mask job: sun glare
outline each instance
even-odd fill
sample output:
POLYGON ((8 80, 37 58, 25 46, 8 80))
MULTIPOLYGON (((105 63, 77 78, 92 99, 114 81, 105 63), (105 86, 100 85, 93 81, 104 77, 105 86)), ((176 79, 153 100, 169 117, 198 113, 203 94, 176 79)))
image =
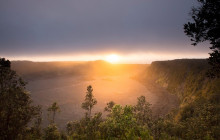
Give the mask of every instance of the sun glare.
POLYGON ((111 63, 115 63, 119 61, 119 56, 115 54, 113 54, 106 56, 106 59, 105 60, 111 63))

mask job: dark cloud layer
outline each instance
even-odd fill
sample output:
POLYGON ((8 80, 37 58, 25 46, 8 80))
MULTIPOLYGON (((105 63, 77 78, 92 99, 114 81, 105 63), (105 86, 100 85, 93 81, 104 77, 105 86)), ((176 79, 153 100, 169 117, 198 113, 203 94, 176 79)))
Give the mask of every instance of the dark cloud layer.
MULTIPOLYGON (((183 25, 189 18, 188 13, 193 5, 192 0, 1 0, 0 5, 0 55, 18 55, 42 53, 52 54, 56 54, 68 52, 84 52, 86 53, 98 51, 106 51, 113 50, 121 52, 144 51, 183 51, 187 52, 190 50, 188 38, 183 34, 183 25)), ((204 52, 207 50, 205 49, 199 49, 199 51, 204 52)))

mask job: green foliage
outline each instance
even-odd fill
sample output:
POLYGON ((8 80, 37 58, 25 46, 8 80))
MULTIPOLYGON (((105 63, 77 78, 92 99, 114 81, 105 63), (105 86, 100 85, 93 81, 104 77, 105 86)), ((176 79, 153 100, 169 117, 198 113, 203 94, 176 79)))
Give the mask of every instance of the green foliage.
POLYGON ((206 77, 206 72, 208 71, 209 67, 208 63, 204 60, 172 60, 174 61, 154 62, 149 68, 146 74, 145 78, 146 83, 156 83, 165 88, 172 93, 177 95, 180 99, 180 107, 176 111, 171 113, 164 118, 160 118, 154 121, 151 129, 155 139, 219 139, 220 127, 219 120, 220 108, 219 104, 220 98, 220 78, 210 79, 206 77))
POLYGON ((38 115, 40 110, 38 106, 36 106, 32 105, 32 101, 30 97, 30 95, 25 88, 26 84, 16 73, 16 72, 10 69, 10 61, 0 58, 0 111, 0 135, 2 139, 16 139, 20 136, 23 136, 26 130, 28 123, 34 118, 38 115))
POLYGON ((96 106, 97 102, 97 101, 94 97, 92 91, 93 93, 93 89, 91 85, 90 84, 87 88, 87 90, 84 102, 82 104, 82 108, 88 111, 88 115, 90 119, 91 115, 91 111, 95 104, 96 106))
POLYGON ((99 138, 100 136, 100 128, 99 126, 102 121, 102 113, 96 113, 93 117, 89 118, 88 115, 87 115, 79 121, 72 122, 68 122, 66 128, 68 134, 71 138, 76 139, 89 139, 94 140, 99 138))
POLYGON ((204 139, 218 139, 220 136, 220 126, 219 122, 220 114, 220 110, 219 106, 216 106, 208 101, 204 99, 197 99, 196 101, 188 105, 180 110, 180 112, 178 120, 174 120, 175 116, 175 114, 166 118, 161 118, 155 121, 154 124, 153 130, 155 138, 160 139, 166 138, 166 137, 170 139, 176 138, 187 139, 196 139, 200 140, 204 139))
POLYGON ((220 1, 218 0, 196 0, 200 3, 198 7, 193 7, 191 12, 192 20, 186 24, 184 26, 184 31, 186 35, 190 37, 193 44, 191 45, 196 45, 201 42, 208 41, 211 43, 210 49, 214 52, 210 53, 209 62, 210 63, 212 67, 211 71, 209 71, 209 76, 214 77, 220 77, 220 17, 220 1))
POLYGON ((60 112, 60 108, 58 104, 55 102, 50 106, 48 107, 47 111, 50 113, 47 115, 52 117, 48 120, 50 120, 50 123, 54 123, 55 121, 55 116, 57 112, 60 112))
POLYGON ((21 138, 18 139, 29 140, 41 140, 43 135, 42 132, 42 126, 41 128, 42 119, 41 114, 42 116, 41 108, 39 108, 39 112, 40 112, 35 119, 34 122, 31 127, 26 129, 25 134, 19 137, 21 138))
POLYGON ((134 106, 135 116, 136 119, 138 124, 141 125, 146 125, 150 128, 152 125, 152 112, 150 108, 150 104, 146 101, 145 96, 141 96, 137 98, 138 100, 137 104, 138 105, 134 106))
POLYGON ((104 111, 109 112, 111 112, 113 107, 115 104, 113 101, 109 101, 111 102, 107 103, 107 105, 104 109, 104 111))
POLYGON ((109 117, 111 114, 113 106, 114 108, 115 102, 111 101, 109 102, 108 102, 106 107, 104 109, 105 112, 108 112, 107 116, 109 117))
POLYGON ((102 137, 107 138, 126 138, 125 132, 126 133, 128 133, 128 129, 132 128, 134 125, 136 120, 135 119, 133 116, 133 111, 132 113, 133 108, 131 106, 127 106, 123 108, 123 107, 119 105, 115 105, 112 109, 111 116, 107 118, 107 120, 101 124, 102 132, 102 137))
POLYGON ((220 113, 220 107, 215 105, 204 99, 197 99, 196 101, 191 104, 187 105, 189 106, 193 106, 193 108, 190 112, 188 116, 183 115, 188 113, 187 112, 184 107, 183 112, 181 112, 181 116, 185 116, 180 118, 181 120, 182 121, 179 121, 185 125, 185 129, 188 130, 188 131, 185 136, 186 138, 201 139, 202 139, 207 136, 211 137, 216 139, 220 137, 220 113))
POLYGON ((147 129, 143 129, 143 127, 138 125, 137 121, 136 120, 134 112, 133 113, 134 108, 131 106, 127 106, 123 107, 119 105, 115 105, 112 109, 112 111, 110 115, 106 120, 107 121, 102 122, 100 126, 101 128, 101 137, 104 139, 143 139, 147 138, 152 139, 147 129))
POLYGON ((57 126, 55 124, 51 124, 47 126, 48 127, 44 129, 44 139, 47 140, 59 140, 60 138, 60 131, 59 133, 57 126))
POLYGON ((60 135, 60 139, 63 140, 69 140, 67 135, 65 131, 61 131, 60 135))
MULTIPOLYGON (((100 139, 126 139, 133 140, 137 139, 149 140, 153 139, 148 129, 148 127, 140 125, 137 123, 136 116, 137 116, 134 111, 134 107, 130 106, 127 106, 123 107, 119 105, 114 105, 114 102, 110 101, 105 109, 107 111, 111 113, 108 116, 104 121, 102 118, 101 113, 96 113, 93 117, 89 118, 88 114, 83 118, 79 121, 72 122, 68 122, 66 128, 69 138, 74 139, 95 139, 93 140, 100 139)), ((148 109, 149 105, 150 104, 145 101, 141 100, 146 98, 142 96, 139 98, 146 107, 148 109)), ((137 111, 143 112, 140 107, 137 111)), ((141 105, 136 105, 139 107, 141 105)), ((148 115, 150 115, 151 110, 148 115)), ((146 113, 146 117, 148 117, 146 113)))
POLYGON ((97 104, 97 102, 93 95, 93 89, 91 85, 87 87, 87 92, 85 97, 85 101, 86 102, 82 103, 82 108, 88 111, 85 115, 86 116, 79 121, 72 122, 68 122, 66 128, 68 134, 70 138, 75 139, 96 139, 101 136, 100 135, 99 129, 100 129, 99 125, 102 121, 102 113, 95 113, 95 115, 93 116, 91 116, 91 111, 95 104, 97 104))

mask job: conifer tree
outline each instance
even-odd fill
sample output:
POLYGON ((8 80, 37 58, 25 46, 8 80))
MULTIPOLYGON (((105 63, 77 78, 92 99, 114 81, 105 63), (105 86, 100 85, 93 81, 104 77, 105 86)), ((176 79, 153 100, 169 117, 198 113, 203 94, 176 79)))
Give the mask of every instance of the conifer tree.
POLYGON ((95 104, 96 106, 97 102, 97 101, 94 97, 92 91, 93 93, 93 89, 91 85, 90 84, 87 88, 87 90, 84 102, 82 104, 82 108, 88 111, 88 117, 91 118, 91 111, 95 104))
POLYGON ((55 116, 57 112, 60 112, 60 108, 58 104, 56 103, 58 102, 54 102, 47 110, 49 111, 52 116, 51 121, 51 123, 54 123, 55 121, 55 116))

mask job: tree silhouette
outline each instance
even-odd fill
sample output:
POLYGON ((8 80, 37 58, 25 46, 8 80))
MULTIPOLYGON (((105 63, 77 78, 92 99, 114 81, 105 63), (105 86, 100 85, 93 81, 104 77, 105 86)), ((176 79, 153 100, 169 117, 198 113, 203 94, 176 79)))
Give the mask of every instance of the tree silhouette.
POLYGON ((220 1, 218 0, 197 0, 201 6, 197 7, 193 7, 191 13, 192 18, 192 22, 187 22, 189 23, 184 24, 184 31, 186 35, 190 37, 192 42, 193 42, 192 45, 196 45, 201 42, 207 41, 211 44, 210 48, 212 51, 212 53, 210 53, 209 62, 212 67, 211 71, 209 72, 209 76, 212 77, 220 77, 220 1))
POLYGON ((104 109, 104 111, 109 112, 111 112, 113 107, 115 104, 115 102, 113 101, 109 101, 111 102, 107 103, 107 105, 104 109))
POLYGON ((55 116, 57 112, 60 112, 60 108, 58 104, 55 102, 50 106, 48 107, 47 111, 51 112, 49 113, 52 114, 51 124, 52 123, 56 122, 55 121, 55 116))
POLYGON ((114 108, 115 102, 113 101, 109 101, 111 102, 108 102, 106 107, 104 109, 105 112, 108 112, 107 116, 110 117, 112 110, 113 106, 114 108))
POLYGON ((10 61, 5 59, 6 58, 0 58, 0 67, 2 68, 3 67, 10 68, 11 66, 11 62, 10 61))
POLYGON ((90 119, 91 117, 91 111, 93 107, 93 106, 97 104, 97 101, 94 97, 92 91, 93 93, 93 89, 91 85, 90 84, 87 88, 87 90, 84 102, 82 104, 82 108, 88 111, 88 115, 90 119))
POLYGON ((0 135, 1 139, 18 139, 19 134, 21 137, 25 131, 29 122, 35 117, 39 114, 40 108, 37 106, 33 106, 32 103, 30 96, 25 87, 26 83, 16 74, 16 72, 10 69, 10 61, 3 58, 0 58, 0 135))

